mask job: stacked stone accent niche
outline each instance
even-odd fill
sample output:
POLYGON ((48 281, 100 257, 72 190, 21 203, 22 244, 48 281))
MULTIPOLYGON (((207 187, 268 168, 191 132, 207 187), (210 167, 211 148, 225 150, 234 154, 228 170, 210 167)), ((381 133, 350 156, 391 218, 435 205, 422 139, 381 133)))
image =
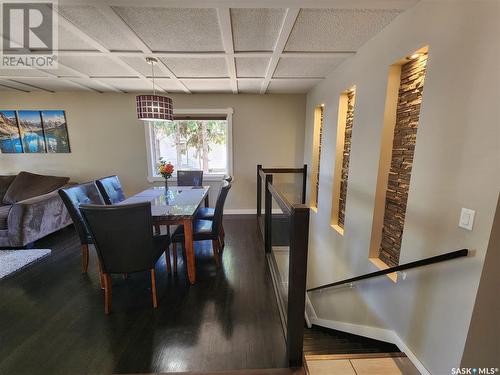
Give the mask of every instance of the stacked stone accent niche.
POLYGON ((344 228, 345 212, 345 208, 347 192, 348 176, 351 147, 352 130, 354 113, 355 90, 351 90, 347 92, 347 109, 345 125, 344 147, 343 150, 342 166, 340 186, 338 220, 338 224, 342 229, 344 228))
POLYGON ((399 264, 400 253, 411 174, 423 91, 427 59, 427 52, 402 65, 395 126, 391 160, 386 194, 381 243, 379 250, 379 259, 389 266, 395 266, 399 264))
POLYGON ((322 105, 320 108, 320 117, 319 136, 318 151, 317 149, 318 157, 316 173, 315 195, 315 198, 314 207, 318 207, 319 188, 320 174, 320 167, 321 155, 323 124, 324 108, 322 105))

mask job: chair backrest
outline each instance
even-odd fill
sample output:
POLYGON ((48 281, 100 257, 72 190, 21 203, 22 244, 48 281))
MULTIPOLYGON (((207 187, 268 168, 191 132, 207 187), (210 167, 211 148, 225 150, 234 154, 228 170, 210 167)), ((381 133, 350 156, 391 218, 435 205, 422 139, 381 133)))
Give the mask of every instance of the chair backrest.
POLYGON ((150 202, 140 202, 142 203, 107 206, 87 205, 81 205, 80 210, 90 230, 104 273, 123 273, 143 271, 154 267, 154 257, 156 252, 153 245, 153 227, 150 202))
POLYGON ((177 173, 177 185, 180 186, 202 186, 203 182, 203 171, 201 170, 178 170, 177 173))
POLYGON ((80 204, 89 204, 104 205, 105 202, 95 183, 93 181, 65 188, 59 189, 58 192, 68 211, 80 238, 81 243, 84 244, 92 243, 92 239, 88 228, 84 220, 80 211, 80 204))
POLYGON ((216 203, 214 213, 212 228, 212 234, 217 235, 220 231, 222 223, 224 207, 227 196, 232 184, 226 181, 223 181, 216 203))
POLYGON ((109 205, 118 203, 126 199, 126 197, 124 193, 118 176, 114 175, 99 179, 95 181, 98 188, 105 201, 105 203, 109 205))
POLYGON ((234 178, 230 175, 225 175, 223 179, 223 180, 228 182, 231 183, 233 179, 234 178))

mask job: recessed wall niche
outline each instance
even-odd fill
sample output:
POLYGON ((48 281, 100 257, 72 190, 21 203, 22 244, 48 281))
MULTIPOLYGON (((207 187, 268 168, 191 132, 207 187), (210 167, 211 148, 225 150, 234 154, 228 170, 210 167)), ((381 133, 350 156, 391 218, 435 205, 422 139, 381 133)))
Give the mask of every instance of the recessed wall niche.
POLYGON ((310 193, 310 207, 317 212, 318 203, 320 171, 321 149, 323 132, 324 104, 316 107, 314 111, 314 121, 312 161, 310 193))
MULTIPOLYGON (((404 227, 407 201, 411 178, 411 174, 422 100, 428 53, 428 47, 424 47, 406 58, 390 67, 386 98, 384 121, 376 194, 370 250, 370 260, 381 268, 393 267, 399 264, 401 245, 404 227)), ((391 275, 394 281, 397 275, 391 275)))
POLYGON ((331 225, 336 231, 343 235, 344 231, 345 211, 345 207, 347 195, 347 191, 352 132, 354 115, 355 97, 355 85, 353 87, 340 94, 339 103, 337 129, 336 158, 335 161, 334 180, 332 196, 331 225))

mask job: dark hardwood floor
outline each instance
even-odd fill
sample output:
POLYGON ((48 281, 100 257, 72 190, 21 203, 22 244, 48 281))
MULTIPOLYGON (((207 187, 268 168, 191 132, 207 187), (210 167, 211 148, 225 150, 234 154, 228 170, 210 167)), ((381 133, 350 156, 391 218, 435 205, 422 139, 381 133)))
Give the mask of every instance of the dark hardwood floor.
POLYGON ((111 315, 105 316, 103 309, 103 293, 99 287, 95 253, 92 252, 88 275, 80 275, 81 256, 79 242, 73 228, 69 227, 36 243, 35 247, 53 249, 50 256, 10 277, 0 281, 0 374, 91 374, 205 371, 285 367, 285 345, 271 279, 254 217, 232 217, 225 221, 226 242, 221 269, 216 270, 208 241, 196 245, 197 284, 189 287, 181 256, 179 260, 179 274, 175 277, 166 275, 164 257, 156 266, 159 306, 156 310, 151 307, 149 273, 133 274, 126 281, 120 276, 113 276, 113 309, 111 315))

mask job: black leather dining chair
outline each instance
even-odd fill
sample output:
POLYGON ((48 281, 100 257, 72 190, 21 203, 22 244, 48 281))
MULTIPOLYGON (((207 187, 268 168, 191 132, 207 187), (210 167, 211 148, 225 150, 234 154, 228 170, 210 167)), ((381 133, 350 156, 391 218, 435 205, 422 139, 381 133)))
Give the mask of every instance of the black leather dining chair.
MULTIPOLYGON (((231 183, 224 181, 218 196, 213 218, 212 220, 193 220, 193 240, 196 241, 211 240, 213 253, 216 264, 218 267, 220 264, 220 254, 222 250, 220 236, 221 226, 222 228, 223 212, 226 198, 231 187, 231 183)), ((173 263, 174 274, 177 270, 177 243, 185 244, 184 229, 182 225, 179 225, 172 235, 173 251, 173 263)))
MULTIPOLYGON (((196 219, 205 220, 213 220, 215 209, 210 207, 200 207, 197 212, 195 217, 196 219)), ((221 236, 221 245, 222 249, 223 249, 225 245, 225 241, 224 240, 225 234, 223 225, 221 225, 220 238, 221 236)), ((224 176, 223 181, 227 181, 225 182, 231 183, 233 179, 231 175, 228 175, 224 176)))
POLYGON ((105 313, 109 314, 111 310, 111 274, 128 274, 136 272, 150 271, 151 283, 151 291, 153 307, 158 306, 155 275, 155 265, 162 254, 165 253, 167 265, 169 261, 168 247, 171 241, 167 235, 157 236, 153 235, 152 227, 153 227, 150 201, 141 203, 118 205, 113 206, 85 205, 80 206, 83 218, 87 224, 94 242, 97 253, 101 262, 104 282, 105 296, 105 313))
MULTIPOLYGON (((88 182, 57 190, 67 209, 74 224, 76 230, 80 239, 82 254, 82 274, 86 274, 88 269, 89 257, 89 244, 94 244, 88 228, 81 214, 80 209, 80 204, 89 204, 104 205, 105 203, 103 198, 94 182, 88 182)), ((100 268, 99 270, 99 276, 101 273, 100 268)))
POLYGON ((203 171, 201 170, 178 170, 177 173, 177 185, 180 186, 202 186, 203 184, 203 171))
POLYGON ((118 176, 114 175, 99 179, 95 181, 98 188, 100 192, 103 197, 106 204, 109 205, 119 203, 126 199, 123 189, 118 176))

